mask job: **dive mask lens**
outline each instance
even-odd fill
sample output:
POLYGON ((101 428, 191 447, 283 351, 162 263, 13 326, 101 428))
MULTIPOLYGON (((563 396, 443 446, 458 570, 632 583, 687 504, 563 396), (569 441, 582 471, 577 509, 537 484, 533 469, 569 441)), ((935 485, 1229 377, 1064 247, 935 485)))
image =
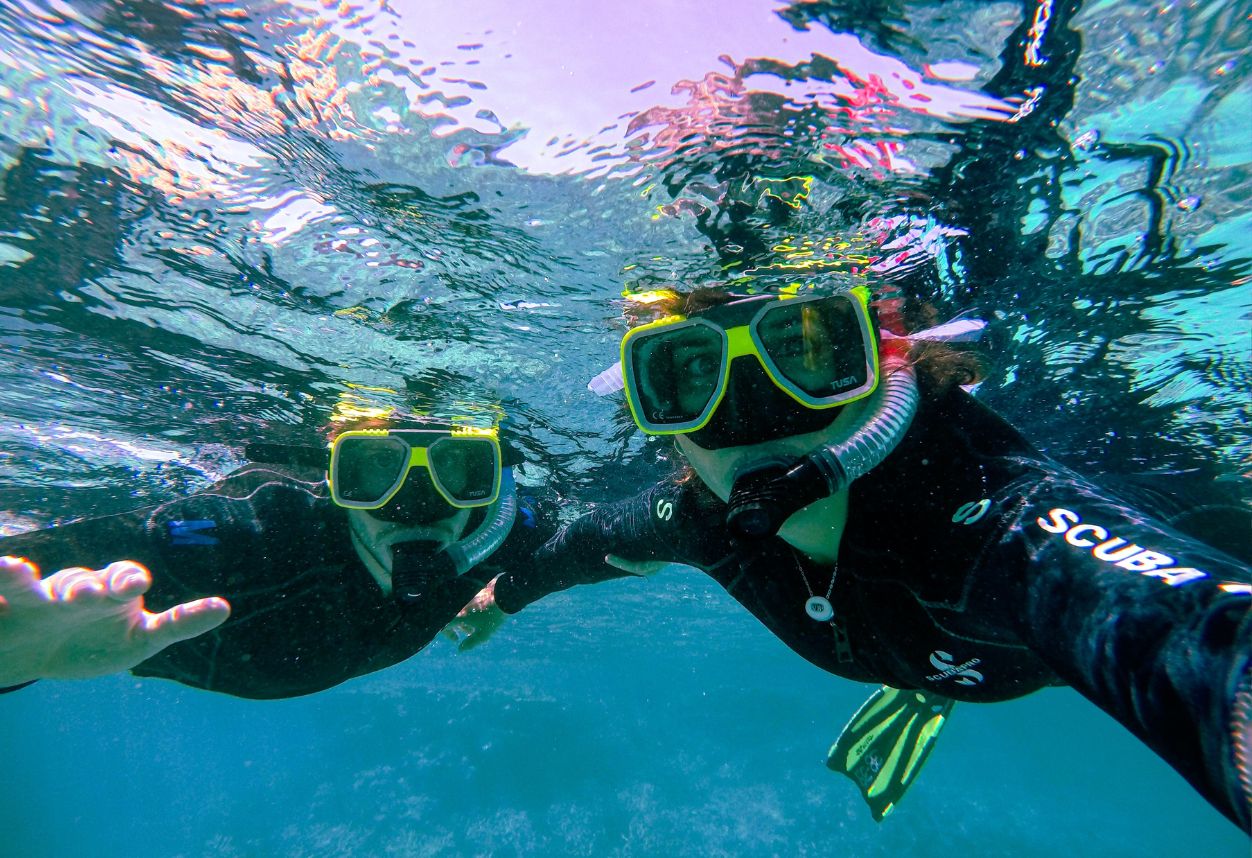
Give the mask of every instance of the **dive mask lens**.
POLYGON ((808 406, 823 407, 849 401, 872 390, 876 381, 876 355, 864 307, 847 294, 810 299, 783 300, 765 307, 755 318, 751 327, 753 340, 764 365, 777 384, 808 406))
POLYGON ((625 362, 627 396, 641 425, 646 431, 669 433, 686 431, 703 422, 715 405, 724 385, 727 344, 725 333, 714 325, 698 320, 689 320, 641 332, 627 340, 625 362))
MULTIPOLYGON (((711 307, 695 318, 662 320, 630 331, 622 343, 622 366, 627 399, 638 426, 651 434, 697 433, 732 411, 737 421, 754 409, 765 419, 773 419, 781 410, 820 410, 850 402, 874 391, 878 380, 877 349, 864 296, 855 292, 792 299, 760 295, 711 307), (756 374, 756 368, 763 370, 769 390, 762 389, 733 404, 725 400, 740 398, 741 376, 756 374)), ((793 434, 788 427, 779 426, 783 434, 793 434)))
POLYGON ((330 479, 333 499, 337 505, 351 508, 368 509, 383 505, 397 490, 403 482, 409 466, 410 450, 408 444, 392 436, 353 436, 340 438, 335 441, 330 479))
POLYGON ((333 501, 343 507, 374 510, 403 499, 407 505, 428 506, 432 503, 446 507, 467 508, 486 506, 494 502, 499 493, 502 473, 502 460, 498 443, 494 438, 450 435, 445 431, 399 429, 382 432, 364 431, 360 434, 345 434, 336 439, 332 447, 329 477, 333 501))
POLYGON ((435 442, 428 450, 428 463, 434 483, 450 502, 461 507, 485 506, 493 502, 499 493, 502 470, 500 452, 497 444, 487 438, 469 438, 445 437, 435 442))

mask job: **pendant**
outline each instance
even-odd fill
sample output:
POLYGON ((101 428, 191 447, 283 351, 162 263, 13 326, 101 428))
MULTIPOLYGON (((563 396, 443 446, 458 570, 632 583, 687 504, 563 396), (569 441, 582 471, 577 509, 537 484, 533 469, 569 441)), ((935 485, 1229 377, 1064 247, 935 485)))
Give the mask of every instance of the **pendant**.
POLYGON ((805 607, 806 612, 812 619, 822 622, 832 619, 834 613, 833 608, 828 599, 820 596, 813 596, 806 602, 805 607))

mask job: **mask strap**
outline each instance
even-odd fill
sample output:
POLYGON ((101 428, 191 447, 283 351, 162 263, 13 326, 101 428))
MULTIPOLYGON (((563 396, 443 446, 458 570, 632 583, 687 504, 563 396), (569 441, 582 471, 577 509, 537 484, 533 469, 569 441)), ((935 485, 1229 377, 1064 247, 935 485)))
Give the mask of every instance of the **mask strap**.
POLYGON ((601 397, 623 390, 625 386, 622 369, 622 363, 618 361, 591 380, 587 385, 589 390, 601 397))

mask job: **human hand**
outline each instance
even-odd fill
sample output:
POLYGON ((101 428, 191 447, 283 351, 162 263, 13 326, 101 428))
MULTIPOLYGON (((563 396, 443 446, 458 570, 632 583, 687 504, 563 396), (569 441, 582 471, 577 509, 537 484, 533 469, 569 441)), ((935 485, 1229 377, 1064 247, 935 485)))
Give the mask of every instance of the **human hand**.
POLYGON ((669 562, 652 560, 642 561, 632 561, 616 555, 609 554, 605 558, 605 562, 609 565, 631 574, 643 577, 649 577, 669 565, 669 562))
POLYGON ((458 643, 458 651, 463 652, 485 643, 504 622, 507 616, 496 604, 494 591, 496 579, 492 579, 458 614, 457 618, 444 629, 445 636, 458 643))
POLYGON ((42 579, 37 565, 24 558, 8 556, 0 558, 0 688, 38 679, 87 678, 127 670, 170 645, 211 630, 226 620, 231 610, 226 600, 214 597, 191 601, 154 615, 144 609, 143 596, 153 581, 146 567, 131 561, 119 561, 99 570, 68 568, 42 579))

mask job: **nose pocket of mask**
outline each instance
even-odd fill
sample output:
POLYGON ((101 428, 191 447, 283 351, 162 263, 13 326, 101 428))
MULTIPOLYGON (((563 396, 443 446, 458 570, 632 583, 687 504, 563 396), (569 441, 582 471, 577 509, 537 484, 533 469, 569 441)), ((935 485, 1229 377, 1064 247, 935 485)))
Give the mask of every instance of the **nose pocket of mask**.
POLYGON ((708 450, 754 444, 818 430, 830 424, 838 416, 834 411, 809 409, 797 402, 773 382, 755 357, 749 355, 732 360, 726 392, 707 425, 689 434, 692 441, 708 450))
POLYGON ((453 515, 456 511, 439 492, 434 485, 427 469, 415 468, 408 472, 401 487, 384 505, 370 511, 372 516, 381 520, 410 524, 429 524, 453 515))

